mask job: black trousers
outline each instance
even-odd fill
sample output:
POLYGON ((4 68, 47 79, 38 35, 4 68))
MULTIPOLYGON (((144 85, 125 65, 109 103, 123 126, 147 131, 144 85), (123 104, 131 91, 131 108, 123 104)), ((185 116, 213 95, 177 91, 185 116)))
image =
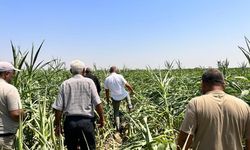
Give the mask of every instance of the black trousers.
POLYGON ((95 128, 94 123, 94 119, 92 118, 87 118, 83 116, 68 116, 65 118, 64 125, 65 144, 66 145, 68 150, 77 150, 77 146, 80 146, 81 150, 95 150, 96 146, 95 139, 95 131, 94 133, 95 128))

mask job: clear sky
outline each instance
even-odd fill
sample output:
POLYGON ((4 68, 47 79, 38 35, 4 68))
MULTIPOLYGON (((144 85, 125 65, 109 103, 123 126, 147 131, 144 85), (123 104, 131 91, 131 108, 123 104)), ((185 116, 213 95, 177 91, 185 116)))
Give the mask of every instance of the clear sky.
POLYGON ((116 65, 120 67, 125 66, 131 68, 144 68, 148 65, 152 67, 163 67, 165 61, 179 60, 185 68, 204 66, 216 66, 218 60, 223 60, 228 59, 231 67, 237 66, 246 60, 243 54, 237 47, 239 45, 245 47, 244 36, 250 38, 250 21, 249 16, 250 0, 28 0, 0 0, 0 60, 12 61, 12 56, 10 42, 11 39, 15 45, 20 47, 23 51, 31 49, 32 42, 37 47, 45 39, 45 43, 41 52, 40 59, 48 60, 54 58, 59 58, 68 63, 74 59, 79 59, 91 66, 95 62, 99 68, 106 68, 112 65, 116 65))

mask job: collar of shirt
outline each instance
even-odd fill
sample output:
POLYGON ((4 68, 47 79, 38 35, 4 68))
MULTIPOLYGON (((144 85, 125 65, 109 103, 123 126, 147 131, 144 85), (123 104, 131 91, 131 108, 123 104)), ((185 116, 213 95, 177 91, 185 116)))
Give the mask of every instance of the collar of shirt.
POLYGON ((6 82, 4 79, 0 78, 0 82, 6 82))
POLYGON ((214 91, 210 91, 205 94, 225 94, 225 92, 221 90, 212 90, 214 91))
POLYGON ((80 74, 77 74, 72 77, 74 78, 82 78, 84 77, 80 74))
POLYGON ((210 91, 206 94, 208 94, 214 97, 215 98, 217 98, 220 102, 221 100, 225 95, 225 92, 221 90, 212 90, 214 91, 210 91))

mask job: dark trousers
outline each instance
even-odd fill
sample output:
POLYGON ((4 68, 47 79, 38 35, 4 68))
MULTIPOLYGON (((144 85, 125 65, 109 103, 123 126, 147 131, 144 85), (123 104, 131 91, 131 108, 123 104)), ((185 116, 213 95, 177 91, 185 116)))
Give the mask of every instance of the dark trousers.
MULTIPOLYGON (((120 131, 120 115, 119 110, 120 104, 122 100, 119 101, 115 100, 112 98, 112 103, 114 112, 114 116, 116 129, 118 131, 120 131)), ((132 106, 130 97, 129 95, 125 98, 128 104, 128 108, 131 108, 132 106)))
POLYGON ((65 144, 66 145, 68 150, 77 150, 77 146, 80 146, 81 150, 95 150, 96 145, 95 142, 95 134, 94 130, 95 128, 94 123, 94 119, 92 118, 88 118, 81 116, 68 116, 65 118, 64 125, 65 144))

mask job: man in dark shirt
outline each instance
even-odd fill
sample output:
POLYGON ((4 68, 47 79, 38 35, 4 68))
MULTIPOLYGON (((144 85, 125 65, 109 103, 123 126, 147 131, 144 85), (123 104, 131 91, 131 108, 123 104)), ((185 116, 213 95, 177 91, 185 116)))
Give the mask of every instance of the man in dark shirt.
POLYGON ((85 73, 85 77, 89 78, 93 80, 96 86, 99 97, 100 96, 101 86, 100 88, 100 83, 98 79, 95 75, 92 74, 92 72, 90 68, 86 68, 85 73))

